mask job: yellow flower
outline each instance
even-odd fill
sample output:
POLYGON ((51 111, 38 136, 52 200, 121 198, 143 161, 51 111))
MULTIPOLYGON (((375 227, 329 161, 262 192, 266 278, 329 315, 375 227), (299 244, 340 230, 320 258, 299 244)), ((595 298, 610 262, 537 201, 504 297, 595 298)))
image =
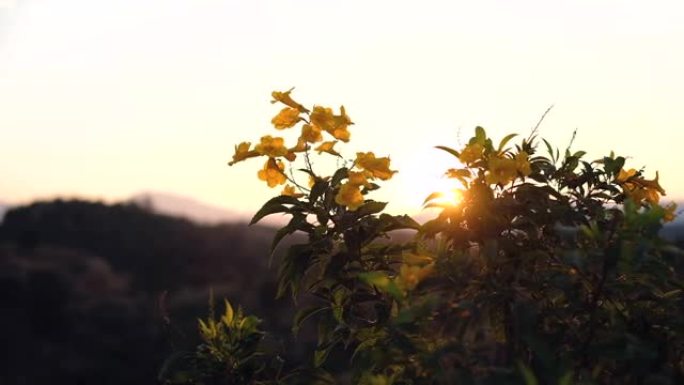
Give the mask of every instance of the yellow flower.
POLYGON ((400 268, 398 279, 398 284, 406 290, 412 290, 423 280, 428 276, 431 275, 434 269, 434 264, 430 264, 423 267, 413 265, 403 264, 400 268))
POLYGON ((627 171, 623 169, 620 170, 616 180, 619 183, 623 183, 625 182, 632 177, 636 175, 637 171, 633 168, 627 171))
POLYGON ((286 178, 283 172, 284 170, 284 166, 283 162, 274 158, 270 157, 266 162, 262 170, 259 170, 258 175, 259 179, 267 182, 268 186, 272 188, 278 185, 284 184, 286 182, 286 178))
POLYGON ((627 171, 623 169, 619 173, 615 181, 623 187, 625 195, 637 203, 640 203, 645 200, 653 204, 658 204, 661 195, 666 195, 664 189, 659 184, 659 173, 656 171, 656 178, 652 180, 647 180, 638 176, 636 169, 631 169, 627 171))
POLYGON ((348 173, 348 183, 353 184, 351 185, 370 187, 370 183, 368 181, 366 173, 362 172, 358 172, 350 171, 348 173))
POLYGON ((308 187, 311 188, 319 181, 325 182, 330 180, 330 176, 323 177, 317 176, 314 177, 314 176, 310 174, 309 177, 308 183, 308 187))
POLYGON ((323 139, 321 132, 321 128, 315 125, 305 124, 302 127, 302 132, 300 138, 304 140, 305 142, 314 143, 322 141, 323 139))
POLYGON ((319 154, 323 152, 329 153, 329 154, 337 156, 341 155, 336 151, 333 148, 337 141, 327 141, 322 143, 315 149, 315 150, 319 152, 319 154))
POLYGON ((656 170, 656 176, 654 180, 639 179, 635 182, 648 189, 656 191, 660 194, 664 196, 666 195, 665 191, 659 184, 659 174, 656 170))
POLYGON ((270 102, 273 103, 280 102, 290 107, 295 108, 301 112, 309 112, 309 110, 304 107, 300 104, 293 100, 290 96, 290 94, 294 88, 293 88, 285 92, 273 91, 272 94, 273 99, 275 99, 270 102))
POLYGON ((291 152, 302 152, 306 151, 308 147, 305 140, 300 137, 301 138, 298 138, 297 144, 293 147, 288 150, 291 152))
POLYGON ((335 121, 332 110, 331 108, 318 106, 314 106, 312 111, 310 115, 310 119, 311 123, 328 132, 334 127, 335 121))
POLYGON ((297 198, 302 197, 305 195, 301 193, 296 193, 295 190, 294 186, 287 184, 284 188, 281 193, 281 195, 294 197, 297 198))
POLYGON ((334 115, 331 108, 318 106, 314 106, 313 110, 310 116, 311 122, 314 125, 327 132, 335 138, 343 141, 348 142, 350 138, 350 134, 347 129, 348 125, 353 124, 350 119, 346 114, 344 107, 342 106, 340 115, 334 115))
POLYGON ((341 115, 333 115, 334 123, 334 127, 330 133, 333 137, 347 143, 350 139, 350 133, 348 130, 349 125, 353 124, 349 117, 346 113, 344 106, 340 107, 341 115))
POLYGON ((480 159, 483 153, 484 149, 483 145, 479 143, 473 143, 468 145, 462 150, 460 154, 459 159, 463 164, 470 164, 480 159))
POLYGON ((285 107, 272 119, 272 123, 276 129, 282 129, 289 128, 297 124, 297 122, 301 119, 299 115, 300 111, 295 108, 285 107))
POLYGON ((664 222, 670 222, 674 220, 676 216, 676 215, 675 211, 677 207, 676 203, 672 202, 671 203, 664 207, 665 213, 663 217, 664 222))
POLYGON ((287 150, 287 152, 284 156, 287 160, 291 162, 295 160, 296 158, 296 153, 298 152, 302 152, 307 151, 308 147, 303 139, 299 138, 298 139, 297 144, 293 147, 287 150))
POLYGON ((268 135, 261 138, 260 143, 255 146, 255 151, 261 155, 265 155, 271 157, 285 156, 288 152, 288 150, 284 144, 284 139, 280 137, 272 137, 268 135))
POLYGON ((524 151, 520 151, 515 157, 516 168, 519 173, 526 177, 531 174, 531 166, 528 159, 528 154, 524 151))
POLYGON ((235 146, 235 153, 232 158, 232 161, 228 163, 231 166, 236 163, 252 157, 258 156, 260 154, 255 151, 250 151, 249 148, 251 144, 250 142, 243 142, 235 146))
POLYGON ((336 127, 336 128, 332 130, 331 135, 335 138, 343 141, 344 142, 349 142, 350 138, 350 132, 348 131, 346 126, 344 127, 336 127))
POLYGON ((389 167, 390 159, 387 157, 376 158, 373 152, 362 153, 358 151, 356 159, 356 165, 368 172, 371 176, 386 180, 390 179, 396 171, 390 170, 389 167))
POLYGON ((293 147, 288 149, 286 154, 284 156, 287 160, 291 162, 295 160, 296 158, 296 153, 305 151, 309 148, 308 147, 306 143, 302 138, 298 138, 297 144, 293 147))
POLYGON ((642 201, 646 200, 652 203, 656 203, 659 201, 659 197, 655 191, 651 191, 639 186, 632 183, 624 183, 623 188, 625 195, 633 201, 638 204, 642 203, 642 201))
POLYGON ((637 203, 639 203, 646 198, 647 191, 634 183, 634 180, 637 174, 637 170, 632 168, 626 171, 623 169, 620 170, 616 178, 616 182, 622 186, 624 191, 625 195, 637 203))
POLYGON ((492 157, 489 159, 488 166, 489 169, 486 175, 486 182, 489 184, 495 184, 504 185, 512 181, 517 175, 517 169, 515 160, 507 158, 492 157))
POLYGON ((362 205, 364 201, 364 199, 358 186, 347 182, 341 185, 339 190, 335 198, 336 203, 340 205, 346 206, 350 211, 354 211, 358 209, 358 207, 362 205))
POLYGON ((644 199, 649 202, 653 204, 657 204, 659 202, 660 198, 658 191, 650 188, 642 188, 644 191, 644 199))

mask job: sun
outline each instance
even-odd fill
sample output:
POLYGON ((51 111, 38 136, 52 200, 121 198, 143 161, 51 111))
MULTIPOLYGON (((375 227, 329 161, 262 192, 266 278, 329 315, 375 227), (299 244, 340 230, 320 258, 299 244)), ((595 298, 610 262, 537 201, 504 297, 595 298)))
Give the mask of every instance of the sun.
POLYGON ((424 214, 432 209, 425 208, 425 199, 429 196, 434 197, 429 202, 438 204, 441 206, 458 206, 463 200, 462 186, 457 180, 447 178, 441 173, 413 172, 409 173, 408 170, 402 175, 403 179, 400 182, 399 194, 398 199, 406 209, 406 211, 415 214, 424 214))
POLYGON ((394 181, 397 185, 394 196, 389 197, 391 201, 398 202, 401 209, 410 215, 431 216, 432 209, 424 209, 424 201, 431 193, 437 193, 441 195, 433 201, 448 206, 456 206, 462 203, 463 197, 460 190, 464 187, 456 180, 445 177, 445 170, 458 166, 453 159, 429 147, 422 151, 412 154, 412 157, 397 165, 399 172, 396 176, 394 181))
POLYGON ((457 206, 461 203, 463 199, 463 195, 460 189, 454 188, 448 188, 441 190, 435 191, 433 192, 439 194, 439 196, 431 200, 432 203, 438 204, 444 206, 457 206))

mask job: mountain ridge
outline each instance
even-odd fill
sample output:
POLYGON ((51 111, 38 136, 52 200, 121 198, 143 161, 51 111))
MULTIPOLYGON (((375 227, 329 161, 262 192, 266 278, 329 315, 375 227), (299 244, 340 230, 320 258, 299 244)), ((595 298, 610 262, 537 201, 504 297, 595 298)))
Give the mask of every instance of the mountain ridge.
POLYGON ((249 219, 247 214, 237 211, 209 204, 194 198, 173 193, 150 191, 144 191, 131 196, 127 201, 155 213, 188 219, 196 223, 212 225, 223 223, 245 222, 249 219))

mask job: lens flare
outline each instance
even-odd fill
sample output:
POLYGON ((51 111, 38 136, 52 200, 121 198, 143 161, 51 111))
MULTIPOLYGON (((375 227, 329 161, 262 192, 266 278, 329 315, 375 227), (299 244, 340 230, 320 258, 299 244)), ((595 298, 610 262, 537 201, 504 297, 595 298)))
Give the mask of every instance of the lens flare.
POLYGON ((433 198, 429 200, 430 206, 457 206, 461 203, 463 199, 463 195, 461 191, 457 189, 446 189, 442 191, 438 191, 433 194, 433 198))

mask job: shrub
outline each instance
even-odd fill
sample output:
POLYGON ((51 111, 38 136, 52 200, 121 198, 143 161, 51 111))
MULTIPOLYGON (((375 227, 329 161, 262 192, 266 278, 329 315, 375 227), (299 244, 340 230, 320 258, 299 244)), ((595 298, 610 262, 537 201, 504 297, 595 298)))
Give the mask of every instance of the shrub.
POLYGON ((282 193, 267 202, 254 216, 252 224, 276 212, 290 216, 291 220, 276 233, 272 249, 287 235, 303 231, 309 241, 291 246, 279 264, 279 295, 311 298, 292 320, 295 334, 304 322, 316 322, 319 340, 309 365, 296 368, 262 349, 255 319, 247 317, 248 333, 233 323, 210 318, 200 324, 204 341, 182 370, 185 383, 334 383, 338 381, 367 384, 684 384, 684 306, 681 275, 673 266, 682 253, 657 236, 662 224, 674 218, 675 204, 658 205, 664 191, 657 176, 647 180, 644 170, 625 169, 625 158, 614 154, 589 162, 584 151, 560 151, 538 136, 536 128, 524 139, 512 134, 495 143, 480 126, 463 148, 436 147, 453 155, 456 167, 445 171, 447 177, 456 179, 462 187, 454 191, 459 202, 448 201, 441 192, 429 195, 424 205, 440 210, 435 218, 421 225, 411 218, 383 213, 386 204, 368 197, 394 174, 388 157, 378 157, 372 152, 358 152, 353 160, 344 158, 335 147, 339 141, 349 142, 352 122, 342 106, 338 115, 329 108, 314 105, 310 110, 292 99, 291 92, 273 92, 274 102, 285 106, 271 121, 278 131, 302 127, 295 146, 287 147, 283 137, 264 136, 256 146, 244 141, 236 146, 231 165, 254 157, 267 159, 257 177, 272 187, 284 185, 282 193), (310 160, 315 155, 337 158, 338 169, 326 175, 310 160), (403 241, 390 236, 395 230, 412 230, 415 236, 403 241), (231 348, 217 348, 214 339, 231 341, 231 348))

